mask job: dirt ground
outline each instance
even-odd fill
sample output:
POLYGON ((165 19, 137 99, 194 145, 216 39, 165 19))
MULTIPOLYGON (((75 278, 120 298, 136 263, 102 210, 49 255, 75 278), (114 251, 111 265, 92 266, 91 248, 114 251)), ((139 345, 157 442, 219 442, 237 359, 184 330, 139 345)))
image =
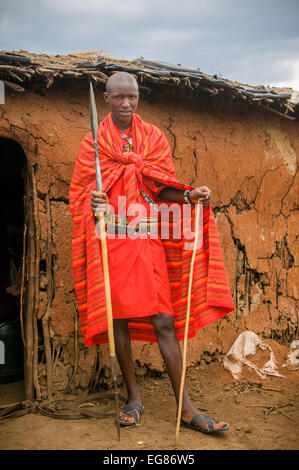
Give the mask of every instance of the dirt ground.
MULTIPOLYGON (((299 367, 283 367, 279 370, 285 377, 268 376, 265 380, 261 380, 254 372, 245 371, 241 379, 235 381, 229 371, 225 369, 221 363, 212 362, 198 366, 187 371, 186 379, 191 397, 198 408, 207 414, 230 423, 230 429, 223 433, 208 435, 180 427, 178 450, 298 450, 299 420, 299 367)), ((143 396, 145 410, 139 425, 131 428, 121 428, 121 436, 118 442, 116 427, 112 418, 97 419, 89 418, 70 420, 52 419, 36 413, 14 418, 8 418, 0 421, 0 449, 47 450, 161 450, 175 450, 176 406, 168 378, 143 377, 138 379, 143 396)), ((24 382, 0 385, 0 406, 24 400, 24 382)), ((124 396, 124 391, 120 386, 119 393, 124 396)), ((113 400, 110 408, 113 412, 113 400)))

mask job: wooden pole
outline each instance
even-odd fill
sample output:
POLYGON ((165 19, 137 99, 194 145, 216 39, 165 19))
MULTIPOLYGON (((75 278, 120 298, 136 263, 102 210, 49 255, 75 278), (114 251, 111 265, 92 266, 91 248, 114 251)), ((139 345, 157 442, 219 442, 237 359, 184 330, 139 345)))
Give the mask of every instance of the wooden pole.
POLYGON ((270 106, 261 105, 262 108, 271 112, 281 117, 287 118, 287 119, 295 121, 296 119, 296 117, 293 117, 286 114, 280 112, 274 109, 269 107, 270 106))
POLYGON ((49 320, 52 307, 54 288, 52 269, 52 226, 51 209, 49 195, 47 194, 45 198, 45 202, 47 221, 47 244, 46 248, 47 252, 46 257, 47 286, 47 292, 48 302, 46 310, 42 318, 42 325, 44 341, 45 353, 46 360, 47 382, 47 399, 51 398, 53 393, 53 372, 52 359, 51 344, 49 326, 49 320))
POLYGON ((199 233, 199 225, 200 205, 198 202, 195 206, 195 236, 192 256, 190 268, 189 281, 188 290, 187 309, 185 329, 184 338, 183 353, 182 364, 182 371, 180 388, 178 409, 177 418, 176 430, 175 445, 177 448, 181 417, 183 393, 185 381, 186 367, 186 357, 187 349, 188 333, 190 312, 191 298, 193 275, 194 264, 197 248, 199 233))
POLYGON ((25 390, 26 400, 34 400, 33 361, 34 352, 33 337, 33 323, 34 301, 34 289, 32 273, 34 273, 35 245, 34 238, 35 240, 34 226, 33 203, 31 183, 32 184, 28 174, 27 182, 28 208, 27 206, 28 214, 28 230, 27 234, 28 238, 28 255, 27 272, 26 274, 28 286, 27 291, 26 306, 25 329, 25 345, 26 343, 24 359, 25 361, 24 368, 25 390))
POLYGON ((23 310, 24 289, 25 281, 24 283, 25 269, 25 259, 27 246, 26 245, 27 223, 28 225, 28 216, 27 201, 26 204, 25 205, 25 201, 28 199, 24 197, 24 213, 26 209, 26 216, 24 225, 23 238, 23 245, 22 266, 21 282, 20 291, 20 319, 21 331, 24 348, 26 347, 25 336, 24 331, 23 310))

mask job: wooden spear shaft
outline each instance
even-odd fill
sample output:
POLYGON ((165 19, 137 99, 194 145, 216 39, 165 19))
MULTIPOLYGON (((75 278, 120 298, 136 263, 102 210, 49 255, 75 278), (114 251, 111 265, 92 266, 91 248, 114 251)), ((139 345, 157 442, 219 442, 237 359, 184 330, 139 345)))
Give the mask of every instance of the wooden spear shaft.
POLYGON ((188 338, 189 320, 190 316, 191 296, 193 278, 193 274, 195 258, 196 254, 199 235, 199 225, 200 205, 198 202, 195 206, 195 237, 194 241, 192 257, 191 261, 189 279, 188 289, 187 308, 186 320, 184 336, 183 352, 182 365, 182 370, 180 388, 178 408, 175 441, 175 445, 177 448, 180 425, 182 406, 182 402, 184 386, 185 382, 186 366, 186 359, 188 338))

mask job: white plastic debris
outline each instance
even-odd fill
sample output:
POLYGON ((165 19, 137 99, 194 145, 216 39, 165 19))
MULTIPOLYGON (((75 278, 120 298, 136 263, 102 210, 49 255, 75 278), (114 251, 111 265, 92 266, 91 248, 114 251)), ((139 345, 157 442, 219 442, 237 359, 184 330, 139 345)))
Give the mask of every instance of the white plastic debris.
POLYGON ((288 362, 292 365, 298 365, 299 363, 299 340, 295 340, 291 343, 290 348, 291 350, 288 356, 288 362))
POLYGON ((289 101, 295 104, 297 104, 299 101, 299 91, 295 90, 292 90, 291 96, 289 101))
POLYGON ((239 379, 244 365, 245 365, 252 369, 263 379, 265 379, 267 375, 271 375, 281 377, 285 377, 278 373, 274 354, 270 346, 262 341, 254 332, 246 331, 240 334, 224 358, 223 363, 225 368, 229 369, 235 379, 239 379), (268 349, 270 352, 270 359, 260 368, 248 360, 247 357, 256 353, 257 346, 263 350, 268 349))

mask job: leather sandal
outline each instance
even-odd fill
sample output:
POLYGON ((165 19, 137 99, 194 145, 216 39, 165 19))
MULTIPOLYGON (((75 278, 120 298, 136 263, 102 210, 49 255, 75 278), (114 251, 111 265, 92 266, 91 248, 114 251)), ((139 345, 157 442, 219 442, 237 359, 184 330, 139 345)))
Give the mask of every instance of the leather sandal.
POLYGON ((132 417, 134 420, 133 422, 125 421, 120 419, 119 422, 121 426, 132 426, 136 425, 139 421, 142 413, 143 413, 143 406, 138 403, 134 403, 132 404, 127 404, 121 409, 120 413, 125 413, 132 417), (137 412, 138 409, 140 413, 137 412))
POLYGON ((210 433, 225 431, 225 430, 229 429, 229 424, 225 424, 222 428, 214 428, 214 419, 207 416, 203 414, 199 413, 188 423, 182 419, 181 420, 181 425, 182 425, 188 428, 201 432, 209 434, 210 433), (207 429, 205 429, 197 425, 203 421, 207 424, 207 429))

